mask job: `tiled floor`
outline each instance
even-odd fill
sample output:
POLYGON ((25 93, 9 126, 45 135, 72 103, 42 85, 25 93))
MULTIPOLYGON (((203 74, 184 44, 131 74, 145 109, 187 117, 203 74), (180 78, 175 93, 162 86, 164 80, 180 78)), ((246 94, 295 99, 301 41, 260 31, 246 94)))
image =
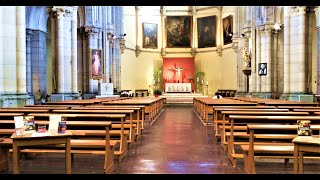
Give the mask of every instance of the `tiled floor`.
MULTIPOLYGON (((171 104, 166 107, 152 126, 146 128, 141 139, 130 149, 127 157, 121 162, 116 164, 115 170, 112 174, 243 174, 243 161, 239 160, 236 167, 232 167, 226 155, 213 135, 213 127, 204 127, 195 113, 192 105, 177 105, 171 104)), ((64 173, 64 160, 63 155, 40 154, 29 159, 21 161, 21 173, 52 174, 64 173)), ((102 156, 75 155, 75 159, 72 172, 76 174, 103 174, 103 160, 102 156)), ((256 163, 257 168, 256 170, 258 174, 293 174, 293 168, 291 159, 288 167, 284 167, 284 160, 279 161, 263 160, 258 160, 256 163)), ((320 160, 315 161, 309 161, 305 166, 305 173, 312 174, 320 174, 320 160)), ((12 169, 1 173, 12 173, 12 169)))

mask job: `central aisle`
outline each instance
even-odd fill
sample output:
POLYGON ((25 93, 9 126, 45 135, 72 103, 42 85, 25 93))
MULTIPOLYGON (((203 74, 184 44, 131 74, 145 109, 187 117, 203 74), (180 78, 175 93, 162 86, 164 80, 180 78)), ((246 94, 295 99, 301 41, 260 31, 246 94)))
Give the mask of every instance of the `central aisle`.
POLYGON ((213 127, 204 127, 193 110, 193 106, 189 104, 173 105, 167 105, 156 121, 144 131, 143 136, 129 152, 127 157, 115 168, 114 174, 150 174, 148 173, 157 174, 238 174, 243 172, 238 168, 234 168, 229 162, 225 153, 213 137, 213 127))

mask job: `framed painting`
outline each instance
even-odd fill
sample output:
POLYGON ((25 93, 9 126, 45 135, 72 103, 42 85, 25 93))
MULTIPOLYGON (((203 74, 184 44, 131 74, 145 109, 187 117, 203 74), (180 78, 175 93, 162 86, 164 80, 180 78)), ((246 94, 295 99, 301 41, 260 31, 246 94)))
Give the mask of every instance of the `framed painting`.
POLYGON ((143 29, 143 48, 149 48, 156 49, 158 48, 157 33, 158 33, 157 24, 153 23, 142 23, 143 29))
POLYGON ((166 18, 167 38, 167 47, 171 48, 174 47, 191 47, 191 40, 192 20, 191 16, 167 16, 166 18))
POLYGON ((89 74, 90 72, 90 79, 102 79, 103 73, 103 54, 102 49, 90 49, 90 56, 89 60, 90 68, 89 74))
POLYGON ((259 69, 258 73, 260 76, 265 75, 267 75, 267 63, 259 63, 259 69))
POLYGON ((233 27, 233 16, 231 15, 228 16, 223 18, 222 20, 223 26, 222 24, 223 28, 223 33, 224 45, 226 45, 232 43, 233 27))
POLYGON ((216 47, 216 16, 207 16, 209 17, 205 17, 199 18, 197 20, 198 40, 198 48, 215 47, 216 47))

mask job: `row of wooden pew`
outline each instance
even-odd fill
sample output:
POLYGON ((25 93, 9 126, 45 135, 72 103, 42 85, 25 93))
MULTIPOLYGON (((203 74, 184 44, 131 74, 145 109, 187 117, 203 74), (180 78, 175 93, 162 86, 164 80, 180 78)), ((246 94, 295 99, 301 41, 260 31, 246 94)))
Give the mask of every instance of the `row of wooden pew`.
MULTIPOLYGON (((104 173, 112 173, 115 167, 114 160, 120 161, 125 158, 129 150, 140 138, 145 128, 153 123, 162 110, 164 102, 162 98, 147 98, 143 98, 105 99, 94 99, 79 101, 81 100, 71 101, 65 101, 50 103, 46 105, 29 105, 24 107, 4 108, 0 108, 0 125, 1 123, 0 136, 3 140, 0 144, 0 170, 8 169, 8 156, 12 150, 12 140, 10 137, 14 132, 14 116, 26 116, 24 115, 34 116, 36 125, 48 125, 50 115, 60 115, 65 118, 68 130, 72 133, 71 144, 71 153, 73 158, 75 154, 91 154, 104 155, 104 173)), ((44 145, 42 146, 35 146, 29 147, 27 146, 20 150, 20 153, 64 153, 63 145, 44 145)))
MULTIPOLYGON (((246 102, 242 100, 228 99, 194 98, 194 109, 202 123, 207 126, 214 128, 214 136, 220 140, 221 146, 226 152, 233 166, 236 166, 236 159, 243 159, 245 173, 256 173, 255 168, 255 158, 283 158, 287 164, 289 158, 293 159, 294 149, 294 145, 292 141, 297 135, 297 120, 307 120, 311 121, 311 127, 314 131, 314 135, 319 135, 320 125, 320 108, 317 103, 292 102, 292 101, 262 99, 252 98, 251 102, 249 98, 245 98, 246 102)), ((320 152, 316 155, 312 154, 304 158, 319 159, 320 152)))

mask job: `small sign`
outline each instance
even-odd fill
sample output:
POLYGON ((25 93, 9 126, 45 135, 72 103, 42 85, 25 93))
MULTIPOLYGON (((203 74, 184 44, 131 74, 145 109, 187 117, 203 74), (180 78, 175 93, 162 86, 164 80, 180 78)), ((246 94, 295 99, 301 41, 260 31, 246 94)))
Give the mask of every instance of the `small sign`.
POLYGON ((66 121, 61 121, 59 122, 58 133, 65 133, 66 131, 66 121))

